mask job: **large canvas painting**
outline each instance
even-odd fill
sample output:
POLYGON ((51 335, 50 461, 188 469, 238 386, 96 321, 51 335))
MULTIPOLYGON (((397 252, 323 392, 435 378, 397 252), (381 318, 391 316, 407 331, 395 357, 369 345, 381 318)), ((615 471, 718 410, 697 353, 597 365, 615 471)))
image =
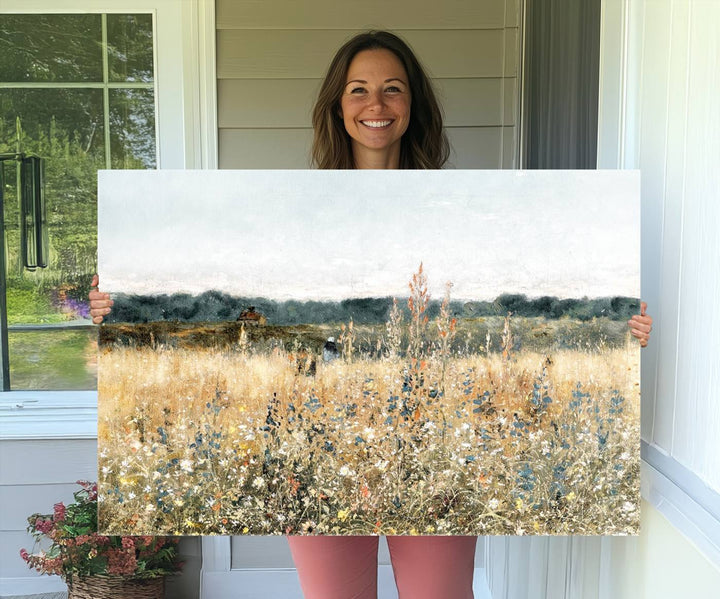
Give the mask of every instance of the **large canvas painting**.
POLYGON ((114 295, 113 312, 100 329, 99 390, 99 528, 107 533, 351 535, 636 534, 639 526, 639 345, 628 333, 627 319, 639 311, 639 177, 636 172, 400 171, 106 171, 100 173, 99 237, 101 289, 114 295))

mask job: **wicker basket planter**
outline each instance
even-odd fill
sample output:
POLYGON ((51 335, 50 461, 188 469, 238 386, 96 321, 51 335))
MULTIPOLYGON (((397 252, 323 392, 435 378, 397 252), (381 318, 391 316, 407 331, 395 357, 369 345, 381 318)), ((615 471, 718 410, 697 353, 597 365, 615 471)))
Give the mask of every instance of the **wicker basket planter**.
POLYGON ((68 599, 164 599, 165 578, 136 579, 117 576, 92 576, 84 578, 77 578, 68 584, 68 599))

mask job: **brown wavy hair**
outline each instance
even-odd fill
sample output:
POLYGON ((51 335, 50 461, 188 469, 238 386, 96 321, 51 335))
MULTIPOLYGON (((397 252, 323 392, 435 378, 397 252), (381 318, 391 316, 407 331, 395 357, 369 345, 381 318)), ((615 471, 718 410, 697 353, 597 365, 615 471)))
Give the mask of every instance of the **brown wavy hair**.
POLYGON ((449 144, 442 125, 442 113, 429 78, 407 43, 394 34, 386 31, 369 31, 355 36, 343 45, 334 56, 321 87, 312 115, 314 134, 312 149, 312 163, 319 169, 355 169, 350 136, 346 131, 340 112, 340 101, 346 82, 347 71, 352 60, 361 50, 384 49, 393 52, 402 63, 408 76, 411 96, 410 124, 401 139, 400 169, 440 169, 449 158, 449 144))

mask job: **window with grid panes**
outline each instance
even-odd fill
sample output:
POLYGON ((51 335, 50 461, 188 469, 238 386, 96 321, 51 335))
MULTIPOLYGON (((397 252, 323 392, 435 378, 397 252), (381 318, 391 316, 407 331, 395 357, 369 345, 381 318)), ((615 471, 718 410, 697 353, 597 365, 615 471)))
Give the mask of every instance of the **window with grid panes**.
POLYGON ((97 269, 97 169, 140 169, 156 167, 155 89, 153 14, 1 14, 0 19, 0 154, 15 152, 34 154, 45 158, 45 194, 49 247, 49 267, 30 271, 22 267, 15 162, 4 161, 4 241, 6 253, 7 308, 11 389, 94 389, 96 385, 96 332, 89 320, 87 300, 91 278, 97 269))

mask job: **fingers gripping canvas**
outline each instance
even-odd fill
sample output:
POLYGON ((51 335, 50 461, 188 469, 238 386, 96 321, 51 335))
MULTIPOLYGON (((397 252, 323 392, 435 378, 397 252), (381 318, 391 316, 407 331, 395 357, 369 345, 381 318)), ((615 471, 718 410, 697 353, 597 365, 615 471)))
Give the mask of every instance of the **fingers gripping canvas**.
POLYGON ((100 290, 112 293, 116 304, 100 330, 99 415, 100 529, 109 534, 331 534, 336 535, 635 534, 639 525, 639 343, 630 335, 627 320, 639 310, 639 178, 637 172, 399 171, 106 171, 100 173, 100 290))

